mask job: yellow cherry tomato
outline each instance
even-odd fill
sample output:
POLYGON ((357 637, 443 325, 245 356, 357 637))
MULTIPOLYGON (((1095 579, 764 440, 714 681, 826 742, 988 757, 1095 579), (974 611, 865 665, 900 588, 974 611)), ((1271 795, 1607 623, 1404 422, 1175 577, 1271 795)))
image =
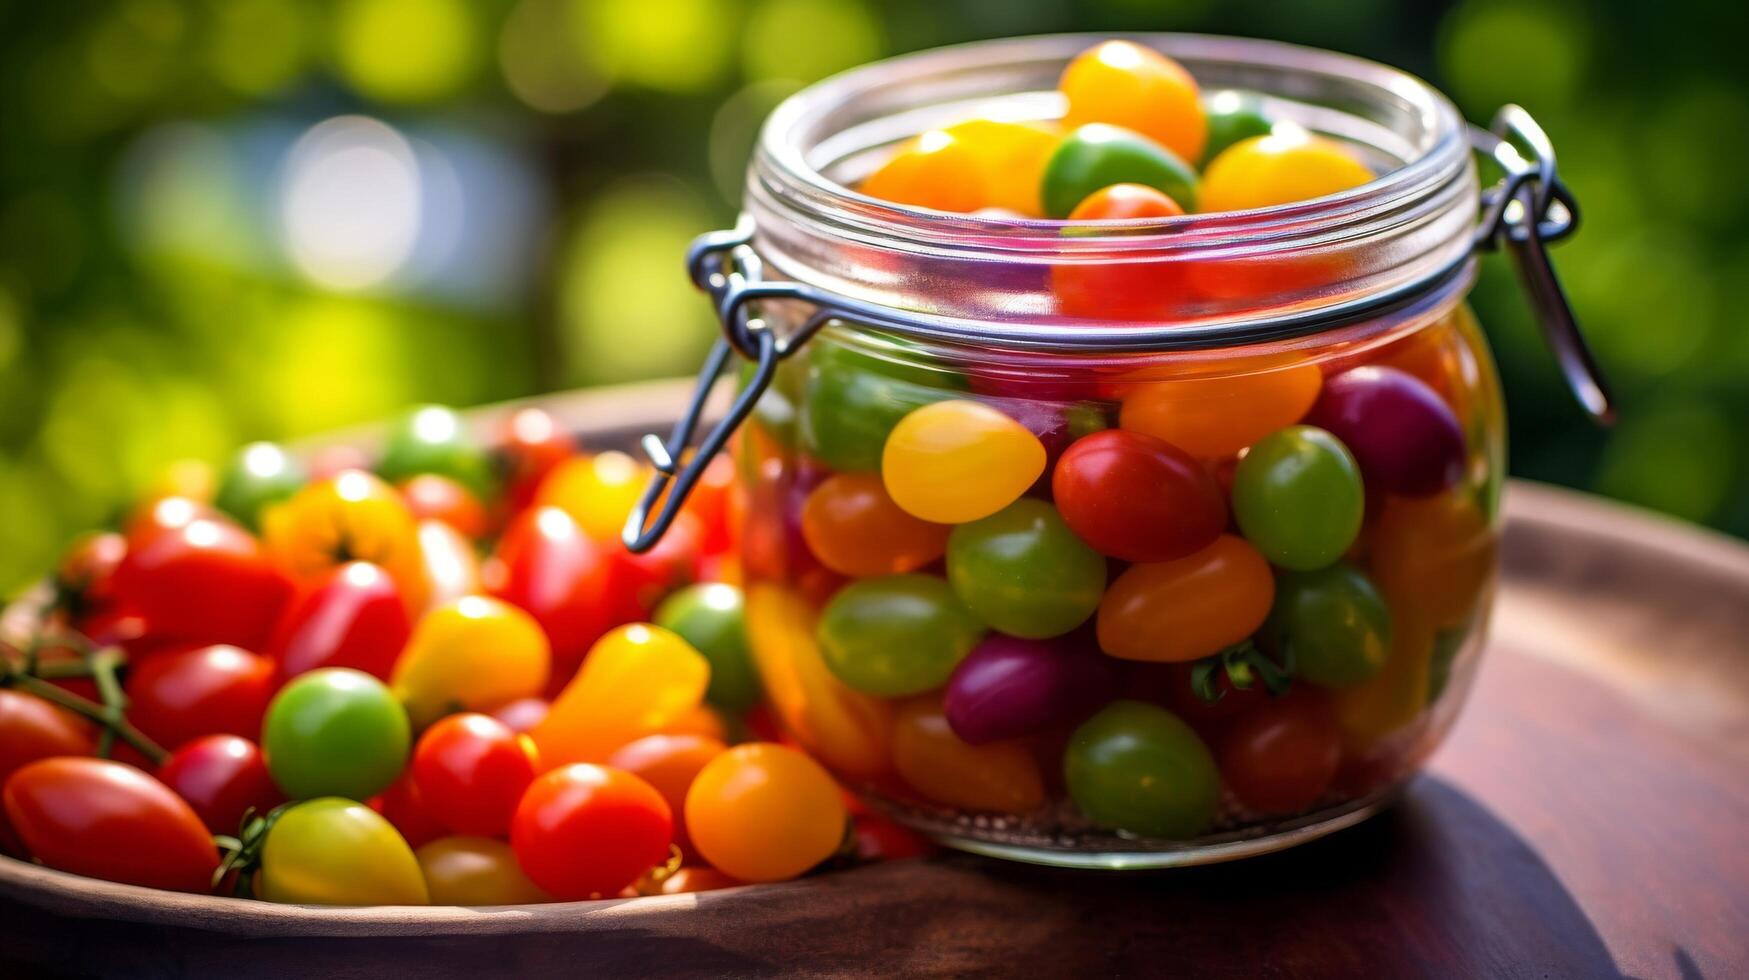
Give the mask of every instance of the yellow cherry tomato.
POLYGON ((420 521, 417 530, 424 573, 427 611, 482 591, 480 560, 471 542, 451 525, 439 520, 420 521))
POLYGON ((1345 744, 1354 749, 1363 749, 1410 724, 1421 714, 1427 702, 1433 650, 1433 633, 1425 614, 1406 604, 1392 605, 1392 643, 1381 672, 1361 684, 1333 692, 1333 702, 1340 732, 1345 744))
POLYGON ((360 803, 334 796, 303 801, 281 812, 268 832, 261 851, 261 865, 256 878, 257 892, 264 900, 282 903, 348 906, 429 904, 429 894, 418 862, 402 836, 384 817, 360 803))
POLYGON ((1224 534, 1199 552, 1172 562, 1132 564, 1108 589, 1096 615, 1099 646, 1111 656, 1142 661, 1188 661, 1211 655, 1252 635, 1265 621, 1274 599, 1274 580, 1268 563, 1252 545, 1236 535, 1224 534))
POLYGON ((894 503, 917 518, 941 524, 963 523, 984 518, 1009 505, 1037 481, 1046 464, 1046 452, 1039 438, 1012 417, 981 403, 968 400, 947 400, 919 407, 903 417, 890 433, 883 448, 881 471, 883 482, 894 503))
POLYGON ((850 689, 835 676, 825 662, 816 641, 816 611, 800 595, 770 583, 755 583, 748 590, 745 601, 749 642, 769 702, 788 733, 806 749, 846 776, 869 778, 885 773, 888 767, 892 712, 887 702, 850 689))
POLYGON ((1119 421, 1119 427, 1151 435, 1201 459, 1216 459, 1232 455, 1271 433, 1300 421, 1315 403, 1323 380, 1318 365, 1303 362, 1290 366, 1231 376, 1186 376, 1138 383, 1124 394, 1119 421))
POLYGON ((741 882, 768 882, 795 878, 836 852, 845 835, 847 814, 840 788, 820 765, 800 752, 770 743, 747 743, 718 755, 696 775, 686 795, 686 822, 695 847, 707 863, 741 882))
POLYGON ((944 130, 931 130, 902 145, 889 160, 863 181, 859 188, 863 194, 893 203, 953 212, 972 212, 990 203, 979 155, 963 140, 944 130))
POLYGON ((979 119, 953 125, 944 130, 968 148, 976 159, 985 189, 985 206, 1005 209, 1027 217, 1041 217, 1043 213, 1040 191, 1046 164, 1062 137, 1058 128, 1048 123, 979 119))
POLYGON ((566 511, 590 537, 599 541, 618 541, 630 513, 647 486, 651 471, 627 454, 615 450, 588 456, 574 457, 558 465, 539 485, 534 506, 555 506, 566 511))
POLYGON ((373 474, 360 470, 347 470, 307 485, 282 504, 268 507, 262 515, 264 544, 275 561, 294 577, 308 580, 335 566, 354 561, 368 561, 385 569, 396 582, 410 610, 423 609, 426 585, 416 521, 397 490, 373 474))
POLYGON ((546 685, 551 660, 549 642, 537 622, 523 610, 501 600, 475 595, 462 598, 426 613, 418 622, 392 674, 391 687, 403 703, 415 728, 422 728, 448 713, 465 710, 487 712, 516 700, 539 695, 546 685))
POLYGON ((449 836, 423 844, 415 853, 429 892, 431 905, 496 906, 533 904, 553 901, 522 872, 510 844, 498 840, 466 836, 449 836))
POLYGON ((699 709, 709 681, 709 662, 680 636, 660 627, 642 623, 625 625, 607 633, 591 647, 575 677, 566 685, 543 720, 529 732, 548 768, 579 762, 602 763, 623 745, 649 734, 666 731, 699 709))
POLYGON ((1275 206, 1313 199, 1363 185, 1373 179, 1372 172, 1338 143, 1295 129, 1284 129, 1273 133, 1242 140, 1218 155, 1205 170, 1199 193, 1199 208, 1205 212, 1234 211, 1275 206))
POLYGON ((1434 629, 1455 628, 1470 620, 1479 602, 1492 584, 1496 568, 1496 534, 1474 500, 1469 489, 1461 485, 1448 492, 1430 498, 1387 497, 1376 522, 1365 537, 1368 564, 1374 581, 1394 605, 1414 606, 1430 619, 1434 629))
POLYGON ((1035 757, 1027 744, 1018 740, 995 741, 977 745, 967 744, 951 731, 938 697, 925 696, 904 703, 896 710, 892 744, 894 769, 917 793, 934 802, 967 810, 1016 814, 1031 811, 1045 803, 1044 782, 1035 757))
POLYGON ((1070 129, 1089 123, 1107 123, 1142 133, 1169 149, 1182 160, 1192 164, 1201 159, 1207 136, 1206 116, 1195 79, 1176 61, 1151 49, 1126 41, 1106 41, 1084 52, 1069 63, 1058 85, 1070 104, 1063 124, 1070 129))

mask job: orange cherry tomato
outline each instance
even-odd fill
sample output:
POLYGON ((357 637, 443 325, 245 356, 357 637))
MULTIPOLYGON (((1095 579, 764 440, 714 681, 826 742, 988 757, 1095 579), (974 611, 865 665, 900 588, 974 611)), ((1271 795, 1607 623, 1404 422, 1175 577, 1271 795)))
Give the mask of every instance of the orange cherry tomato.
POLYGON ((1070 104, 1063 124, 1070 129, 1089 123, 1107 123, 1140 132, 1173 151, 1182 160, 1193 164, 1201 158, 1207 137, 1207 121, 1195 79, 1176 61, 1156 51, 1128 41, 1106 41, 1077 56, 1066 69, 1058 85, 1070 104))
POLYGON ((728 750, 714 758, 696 776, 685 800, 686 817, 696 849, 712 866, 744 882, 770 882, 796 877, 834 854, 845 837, 847 815, 839 788, 821 766, 799 751, 768 743, 748 743, 728 750))
POLYGON ((669 804, 675 818, 674 841, 684 855, 694 854, 684 818, 685 797, 693 781, 706 764, 726 750, 726 745, 718 739, 692 735, 656 734, 635 740, 614 751, 608 764, 642 778, 657 790, 669 804))
POLYGON ((488 530, 488 518, 485 508, 473 492, 454 479, 436 473, 422 473, 411 478, 399 485, 399 489, 416 521, 438 520, 449 524, 468 538, 482 537, 488 530))
POLYGON ((1201 459, 1215 459, 1232 455, 1277 430, 1300 421, 1315 403, 1323 381, 1318 365, 1302 362, 1248 374, 1168 377, 1150 381, 1142 380, 1124 394, 1119 423, 1122 428, 1149 434, 1201 459))
POLYGON ((313 579, 334 566, 352 561, 368 561, 381 567, 395 579, 410 610, 423 608, 426 585, 415 519, 399 493, 375 475, 361 470, 348 470, 308 485, 283 504, 263 514, 265 547, 279 565, 299 580, 313 579))
POLYGON ((1497 535, 1467 489, 1461 485, 1447 493, 1427 498, 1388 497, 1367 537, 1369 569, 1373 579, 1393 605, 1413 606, 1425 614, 1435 629, 1455 628, 1470 620, 1493 582, 1496 569, 1497 535))
POLYGON ((953 212, 970 212, 986 206, 990 200, 977 153, 965 141, 944 130, 931 130, 904 145, 880 168, 864 180, 860 187, 861 193, 893 203, 953 212))
POLYGON ((896 709, 892 742, 894 769, 913 789, 932 802, 967 810, 1019 814, 1035 809, 1045 802, 1045 789, 1040 769, 1029 747, 1020 740, 994 741, 974 746, 961 740, 952 732, 938 698, 926 696, 909 700, 896 709))
POLYGON ((810 492, 801 511, 801 532, 810 549, 826 567, 844 575, 866 577, 914 571, 943 557, 951 526, 922 520, 901 509, 889 496, 878 473, 835 474, 810 492))
POLYGON ((1245 539, 1227 533, 1191 556, 1168 562, 1132 565, 1110 586, 1096 616, 1099 646, 1111 656, 1142 661, 1188 661, 1213 654, 1252 635, 1267 617, 1274 597, 1274 580, 1267 561, 1245 539))

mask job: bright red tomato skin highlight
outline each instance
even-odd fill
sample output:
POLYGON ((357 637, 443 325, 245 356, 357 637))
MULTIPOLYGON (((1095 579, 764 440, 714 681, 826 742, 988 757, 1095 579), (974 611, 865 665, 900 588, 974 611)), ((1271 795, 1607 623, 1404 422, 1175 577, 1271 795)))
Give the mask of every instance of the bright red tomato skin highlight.
POLYGON ((533 743, 496 719, 483 714, 466 713, 447 716, 425 731, 414 750, 411 772, 427 811, 440 823, 457 834, 497 838, 507 833, 521 796, 539 772, 533 743))
POLYGON ((175 528, 146 533, 133 542, 115 573, 115 591, 119 600, 144 618, 150 637, 195 642, 228 643, 259 650, 293 590, 290 580, 270 562, 257 540, 227 520, 202 517, 175 528))
POLYGON ((327 571, 292 600, 281 617, 267 649, 277 663, 280 680, 322 667, 351 667, 387 681, 412 629, 410 619, 398 586, 383 568, 367 562, 350 562, 327 571))
POLYGON ((274 661, 230 645, 220 644, 162 652, 142 659, 131 670, 124 687, 130 703, 126 716, 147 735, 167 749, 172 750, 193 739, 210 734, 230 734, 252 739, 259 738, 263 717, 276 685, 274 661))
POLYGON ((41 760, 20 769, 9 779, 2 794, 7 818, 30 853, 48 867, 106 880, 193 893, 208 892, 220 859, 210 834, 193 809, 165 785, 136 768, 108 760, 65 757, 41 760))
POLYGON ((500 579, 492 583, 493 594, 527 611, 541 625, 552 647, 551 689, 555 692, 567 683, 591 645, 608 629, 612 557, 564 511, 556 507, 539 507, 524 512, 511 525, 499 543, 495 558, 500 579))
POLYGON ((1186 556, 1211 543, 1226 527, 1226 503, 1214 478, 1193 457, 1156 438, 1128 430, 1108 429, 1083 437, 1070 446, 1059 459, 1052 477, 1052 492, 1061 515, 1079 537, 1104 555, 1134 562, 1160 562, 1186 556))
POLYGON ((649 783, 619 769, 580 763, 549 771, 531 784, 518 807, 512 826, 511 842, 523 871, 541 888, 562 901, 616 895, 651 868, 667 861, 672 835, 672 814, 666 801, 649 783))
POLYGON ((202 737, 187 743, 173 753, 158 771, 158 778, 189 803, 206 827, 215 834, 238 834, 245 813, 263 814, 286 800, 273 782, 260 749, 253 741, 229 734, 217 734, 202 737))

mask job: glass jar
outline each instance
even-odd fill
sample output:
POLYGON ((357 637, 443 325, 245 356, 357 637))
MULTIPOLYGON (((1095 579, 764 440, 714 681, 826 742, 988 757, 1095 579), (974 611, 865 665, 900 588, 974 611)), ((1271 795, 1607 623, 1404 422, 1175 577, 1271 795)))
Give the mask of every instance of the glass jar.
MULTIPOLYGON (((1385 804, 1449 730, 1474 677, 1495 581, 1505 422, 1490 352, 1466 304, 1480 210, 1531 260, 1574 216, 1554 177, 1498 139, 1487 145, 1518 179, 1482 197, 1467 128, 1447 99, 1407 74, 1346 56, 1257 41, 1160 34, 1135 38, 1183 62, 1204 89, 1260 99, 1270 116, 1341 141, 1382 176, 1350 192, 1258 211, 1086 224, 935 212, 884 203, 849 190, 902 139, 968 118, 1054 121, 1065 109, 1054 82, 1089 37, 1026 38, 925 52, 846 73, 792 97, 769 120, 751 168, 741 229, 701 239, 689 264, 717 302, 727 333, 704 372, 708 383, 737 351, 748 359, 738 404, 697 455, 707 459, 748 409, 737 452, 744 514, 740 545, 751 644, 776 723, 873 806, 953 847, 1042 863, 1117 868, 1199 863, 1278 849, 1356 822, 1385 804)), ((645 442, 682 497, 691 472, 672 463, 694 434, 691 415, 667 443, 645 442)), ((660 479, 627 529, 628 543, 648 545, 645 518, 667 479, 660 479)))

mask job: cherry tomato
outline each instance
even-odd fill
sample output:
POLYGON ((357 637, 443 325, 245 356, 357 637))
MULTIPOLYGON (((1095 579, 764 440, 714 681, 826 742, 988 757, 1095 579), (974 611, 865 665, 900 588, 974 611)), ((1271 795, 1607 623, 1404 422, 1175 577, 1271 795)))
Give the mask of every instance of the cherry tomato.
POLYGON ((442 521, 426 520, 418 524, 417 535, 420 548, 426 604, 421 611, 428 611, 484 591, 483 576, 480 558, 471 541, 450 525, 442 521))
POLYGON ((699 772, 687 794, 685 810, 694 845, 709 864, 739 880, 750 882, 778 881, 796 877, 833 855, 845 835, 847 814, 839 788, 818 764, 799 751, 768 743, 749 743, 734 747, 716 757, 699 772))
POLYGON ((1382 668, 1362 683, 1333 692, 1332 698, 1344 746, 1356 752, 1364 752, 1423 717, 1430 683, 1433 646, 1433 632, 1424 613, 1411 606, 1397 605, 1391 609, 1391 641, 1382 668))
POLYGON ((951 398, 966 386, 964 377, 927 362, 924 355, 901 346, 889 356, 820 336, 808 349, 800 387, 797 433, 800 446, 810 456, 837 472, 870 472, 880 470, 885 446, 896 425, 915 408, 951 398))
POLYGON ((939 688, 982 637, 985 627, 967 610, 945 581, 929 575, 912 574, 860 580, 840 589, 821 616, 818 633, 821 652, 834 675, 855 690, 884 697, 908 696, 939 688))
POLYGON ((1052 477, 1052 492, 1063 519, 1080 538, 1102 554, 1130 561, 1155 562, 1182 558, 1210 545, 1226 526, 1226 507, 1220 489, 1206 469, 1185 453, 1151 436, 1114 428, 1085 436, 1071 445, 1058 462, 1052 477))
POLYGON ((1046 464, 1046 451, 1038 437, 1008 415, 976 401, 953 400, 924 405, 903 417, 887 438, 881 461, 882 480, 894 503, 915 517, 939 523, 959 523, 986 517, 1014 501, 1038 479, 1046 464))
POLYGON ((223 523, 234 523, 230 518, 206 502, 182 496, 150 498, 130 513, 123 526, 123 533, 130 548, 136 548, 162 532, 180 529, 197 520, 214 520, 223 523))
POLYGON ((1292 570, 1312 570, 1330 565, 1350 549, 1359 533, 1366 509, 1360 467, 1341 440, 1324 429, 1297 424, 1270 434, 1252 447, 1235 469, 1232 498, 1234 515, 1242 532, 1274 565, 1292 570))
POLYGON ((451 478, 433 473, 422 473, 406 480, 397 487, 416 521, 437 520, 447 523, 467 537, 476 538, 484 536, 489 528, 489 517, 483 504, 465 485, 451 478))
POLYGON ((1246 210, 1288 204, 1320 197, 1357 187, 1372 181, 1373 173, 1339 144, 1296 128, 1240 140, 1211 160, 1204 171, 1201 192, 1203 210, 1210 212, 1246 210))
POLYGON ((546 717, 530 731, 545 765, 606 761, 616 749, 642 736, 656 732, 699 707, 708 682, 709 663, 680 637, 660 627, 633 623, 610 632, 591 649, 580 670, 554 702, 546 717))
POLYGON ((168 787, 131 765, 93 758, 58 757, 38 760, 15 771, 5 783, 3 797, 6 818, 31 855, 50 868, 107 880, 177 891, 207 893, 220 860, 212 838, 194 810, 168 787))
POLYGON ((431 900, 418 862, 407 843, 386 819, 362 804, 335 796, 305 801, 282 811, 268 832, 262 848, 257 887, 262 899, 279 903, 345 906, 382 905, 428 905, 431 900))
MULTIPOLYGON (((749 637, 757 666, 772 709, 790 736, 839 772, 866 779, 884 773, 890 766, 891 709, 885 701, 862 694, 840 681, 826 664, 817 639, 817 617, 813 608, 800 594, 775 585, 757 582, 746 596, 749 637)), ((756 707, 748 722, 753 725, 762 709, 756 707)))
POLYGON ((74 713, 42 699, 14 690, 0 689, 0 786, 20 767, 40 759, 62 756, 88 756, 95 754, 97 733, 95 725, 74 713))
POLYGON ((961 601, 974 615, 993 628, 1014 636, 1041 639, 1064 634, 1085 622, 1097 608, 1104 591, 1107 571, 1105 558, 1078 538, 1050 503, 1033 499, 1019 499, 994 515, 954 528, 947 552, 947 575, 961 601))
POLYGON ((648 469, 623 452, 609 451, 590 456, 574 457, 556 466, 541 483, 535 501, 536 505, 557 507, 568 513, 589 536, 600 542, 617 541, 633 508, 646 488, 649 478, 648 469))
POLYGON ((1370 679, 1382 668, 1392 641, 1392 618, 1381 594, 1364 574, 1349 564, 1341 563, 1320 570, 1284 574, 1277 584, 1276 600, 1264 632, 1265 643, 1290 656, 1296 674, 1324 687, 1350 687, 1370 679))
POLYGON ((448 830, 434 817, 419 791, 411 771, 407 771, 380 795, 371 799, 368 804, 394 827, 410 847, 417 848, 448 834, 448 830))
POLYGON ((1245 688, 1235 688, 1224 670, 1217 673, 1213 683, 1220 695, 1216 701, 1205 701, 1196 691, 1192 682, 1193 662, 1158 663, 1137 661, 1124 664, 1120 688, 1131 699, 1157 701, 1201 733, 1212 731, 1255 709, 1270 697, 1261 682, 1245 688))
POLYGON ((1112 584, 1098 610, 1097 628, 1100 646, 1109 654, 1126 659, 1156 661, 1187 661, 1211 655, 1250 636, 1263 624, 1270 610, 1276 588, 1268 564, 1254 548, 1237 536, 1221 535, 1209 546, 1189 556, 1169 562, 1133 565, 1112 584))
POLYGON ((552 644, 552 668, 549 679, 556 687, 571 678, 587 650, 612 624, 609 590, 613 571, 612 545, 595 540, 563 508, 544 506, 528 510, 514 520, 499 543, 496 555, 497 580, 491 583, 495 594, 528 612, 540 626, 552 644))
POLYGON ((1197 161, 1202 157, 1208 129, 1196 81, 1178 62, 1156 51, 1128 41, 1115 40, 1102 43, 1080 54, 1067 66, 1058 86, 1069 102, 1065 124, 1106 123, 1131 128, 1167 147, 1185 161, 1197 161))
POLYGON ((926 855, 935 850, 926 839, 888 818, 872 813, 861 813, 852 817, 857 859, 866 861, 902 860, 926 855))
POLYGON ((1202 833, 1213 819, 1219 801, 1220 781, 1215 762, 1206 746, 1189 726, 1163 708, 1137 701, 1116 700, 1077 728, 1071 737, 1064 762, 1066 783, 1072 801, 1088 818, 1109 829, 1168 839, 1187 839, 1202 833))
POLYGON ((144 658, 130 668, 124 687, 129 703, 126 716, 140 730, 167 749, 173 749, 196 738, 213 734, 229 734, 249 738, 257 737, 275 685, 275 661, 232 646, 214 645, 163 652, 144 658))
POLYGON ((1208 163, 1235 143, 1248 138, 1266 135, 1272 131, 1273 123, 1256 102, 1237 91, 1227 90, 1209 94, 1203 101, 1207 124, 1207 141, 1197 165, 1206 170, 1208 163))
POLYGON ((930 130, 902 146, 880 168, 863 180, 859 188, 862 193, 893 203, 953 212, 972 212, 989 205, 991 201, 979 155, 962 139, 945 130, 930 130))
POLYGON ((669 857, 673 820, 667 801, 645 781, 621 770, 582 763, 566 765, 546 773, 532 783, 517 808, 511 830, 511 844, 522 869, 536 885, 562 901, 615 895, 669 857))
POLYGON ((1368 569, 1374 582, 1395 603, 1413 605, 1427 614, 1434 628, 1454 628, 1470 620, 1493 581, 1496 567, 1497 534, 1471 496, 1461 487, 1442 495, 1416 499, 1388 496, 1368 536, 1368 569))
POLYGON ((1195 209, 1198 191, 1196 173, 1170 150, 1135 130, 1102 123, 1088 123, 1072 130, 1060 143, 1048 161, 1042 180, 1042 200, 1047 216, 1066 219, 1084 200, 1098 191, 1116 184, 1139 184, 1162 192, 1187 211, 1195 209))
POLYGON ((290 498, 309 480, 308 471, 299 460, 274 443, 256 442, 242 447, 222 471, 213 504, 247 528, 259 530, 261 518, 266 509, 290 498))
POLYGON ((299 580, 315 579, 333 566, 363 560, 381 566, 395 579, 410 610, 418 610, 424 602, 424 577, 415 520, 398 492, 373 474, 349 469, 327 479, 312 483, 264 516, 264 536, 267 548, 279 564, 299 580))
POLYGON ((670 595, 656 611, 653 622, 686 640, 709 662, 710 678, 705 697, 708 702, 728 711, 744 711, 758 701, 761 695, 760 682, 750 653, 743 594, 738 588, 719 583, 688 586, 670 595))
POLYGON ((610 542, 609 549, 611 567, 606 599, 610 622, 648 621, 655 607, 673 590, 690 582, 702 552, 703 529, 696 515, 682 510, 660 541, 644 553, 633 553, 620 541, 610 542))
POLYGON ((262 727, 262 748, 275 783, 294 800, 329 795, 365 800, 390 786, 406 767, 410 738, 407 715, 385 685, 370 675, 344 668, 323 668, 295 677, 274 697, 262 727))
POLYGON ((943 556, 950 527, 915 518, 892 500, 878 475, 865 472, 833 475, 809 493, 801 511, 801 533, 811 551, 825 566, 840 574, 863 577, 916 571, 943 556))
POLYGON ((439 406, 424 406, 410 412, 390 428, 376 471, 388 482, 401 483, 422 474, 436 474, 456 481, 481 499, 493 495, 496 481, 485 453, 468 439, 463 423, 455 411, 439 406))
POLYGON ((1028 217, 1043 217, 1040 189, 1044 167, 1062 135, 1054 125, 1029 121, 1006 121, 979 119, 948 126, 944 131, 965 147, 975 159, 981 179, 985 207, 999 208, 1028 217))
POLYGON ((144 534, 133 542, 115 574, 116 592, 122 603, 141 615, 154 639, 235 644, 259 650, 292 591, 290 581, 271 564, 256 540, 226 520, 196 518, 181 526, 144 534))
POLYGON ((190 741, 174 751, 159 769, 157 777, 191 806, 207 829, 216 834, 238 835, 246 814, 261 816, 286 800, 272 779, 260 748, 251 740, 234 735, 216 734, 190 741))
POLYGON ((396 583, 381 567, 365 562, 349 562, 319 575, 286 607, 267 647, 284 679, 321 667, 350 667, 387 681, 411 631, 409 616, 396 583))
POLYGON ((507 502, 512 512, 521 512, 532 503, 540 484, 551 470, 578 453, 576 443, 551 415, 539 408, 529 407, 517 410, 505 420, 498 444, 507 474, 507 502))
POLYGON ((1456 485, 1463 477, 1466 455, 1464 436, 1456 415, 1435 390, 1411 374, 1389 367, 1368 365, 1348 370, 1328 381, 1308 420, 1329 430, 1350 447, 1368 481, 1386 492, 1417 497, 1433 496, 1456 485))
POLYGON ((1049 642, 992 634, 980 643, 956 668, 945 691, 944 706, 946 717, 956 736, 973 745, 1034 734, 1109 700, 1116 688, 1112 662, 1079 633, 1049 642))
POLYGON ((420 736, 412 757, 411 772, 427 811, 453 833, 494 838, 506 834, 521 795, 540 769, 533 742, 492 717, 476 713, 461 713, 442 718, 420 736))
POLYGON ((1067 217, 1072 221, 1129 220, 1147 218, 1160 218, 1178 216, 1185 213, 1179 203, 1155 188, 1140 184, 1118 183, 1101 189, 1084 198, 1067 217))
POLYGON ((694 893, 737 887, 746 883, 737 880, 718 870, 707 866, 684 866, 663 880, 658 889, 658 893, 666 895, 694 893))
POLYGON ((101 616, 115 612, 117 601, 115 586, 115 573, 126 555, 128 546, 126 538, 116 532, 89 532, 80 536, 69 546, 56 570, 54 582, 57 600, 64 605, 76 626, 82 626, 101 616))
POLYGON ((894 769, 923 798, 947 806, 974 811, 1018 814, 1034 810, 1045 802, 1044 780, 1029 746, 1019 741, 989 741, 975 746, 956 736, 936 697, 923 697, 910 700, 896 708, 892 746, 894 769))
POLYGON ((517 699, 538 695, 545 689, 551 657, 546 636, 532 616, 506 602, 482 596, 468 596, 428 612, 418 621, 392 676, 391 685, 415 727, 423 728, 444 714, 457 710, 489 711, 517 699))
POLYGON ((1119 425, 1124 429, 1152 436, 1200 459, 1217 459, 1237 453, 1274 431, 1302 420, 1315 402, 1323 380, 1316 364, 1298 363, 1238 375, 1180 376, 1139 382, 1125 392, 1119 425))
POLYGON ((693 735, 657 734, 637 739, 617 749, 609 759, 609 766, 630 773, 648 782, 667 802, 674 820, 673 840, 685 856, 695 854, 687 830, 684 813, 686 795, 693 781, 706 764, 726 750, 725 744, 719 739, 693 735))
POLYGON ((1217 748, 1223 782, 1245 807, 1266 815, 1286 815, 1301 812, 1315 804, 1330 787, 1340 761, 1341 749, 1335 718, 1326 697, 1313 689, 1297 687, 1284 697, 1273 698, 1226 729, 1217 748))
POLYGON ((525 905, 549 902, 551 898, 530 880, 520 867, 510 845, 502 841, 470 836, 449 836, 421 845, 415 853, 433 905, 481 906, 525 905))

